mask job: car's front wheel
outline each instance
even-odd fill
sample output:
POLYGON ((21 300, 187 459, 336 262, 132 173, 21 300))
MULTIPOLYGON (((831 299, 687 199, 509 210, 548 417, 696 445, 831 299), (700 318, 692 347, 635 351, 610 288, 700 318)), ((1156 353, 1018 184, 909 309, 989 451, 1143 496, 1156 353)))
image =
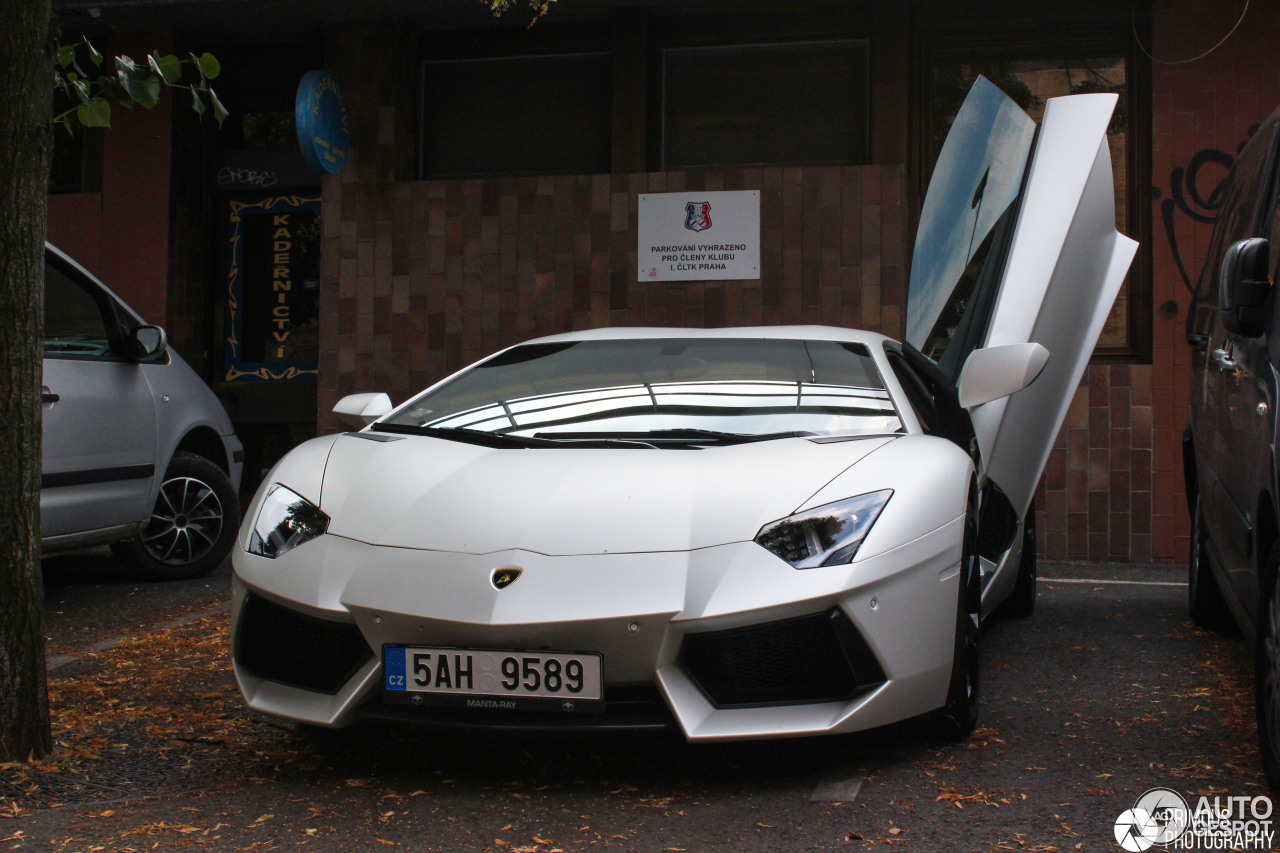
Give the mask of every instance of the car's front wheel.
POLYGON ((1266 561, 1262 577, 1259 620, 1256 635, 1255 662, 1255 690, 1259 744, 1263 768, 1269 784, 1275 790, 1280 790, 1280 578, 1280 545, 1273 547, 1266 561))
POLYGON ((155 580, 191 579, 207 574, 224 560, 234 543, 239 521, 239 501, 228 477, 217 465, 205 458, 191 453, 181 452, 175 454, 169 465, 148 525, 137 537, 114 546, 114 550, 147 578, 155 580))
POLYGON ((960 568, 952 668, 945 705, 932 715, 938 731, 945 738, 958 740, 966 737, 975 729, 978 717, 981 609, 981 579, 977 545, 976 514, 972 509, 967 516, 960 568))

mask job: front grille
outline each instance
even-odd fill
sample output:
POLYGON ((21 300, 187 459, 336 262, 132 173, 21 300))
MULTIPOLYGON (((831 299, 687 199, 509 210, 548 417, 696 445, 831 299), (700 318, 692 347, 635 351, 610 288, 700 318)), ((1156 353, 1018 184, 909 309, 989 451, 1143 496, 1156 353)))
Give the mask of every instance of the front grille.
POLYGON ((847 700, 863 690, 884 682, 887 678, 866 643, 842 611, 836 610, 770 623, 722 631, 691 634, 684 639, 679 662, 712 703, 720 708, 810 703, 847 700))
POLYGON ((239 621, 234 654, 237 663, 256 677, 330 695, 335 694, 373 654, 355 624, 322 619, 283 607, 251 593, 246 599, 239 621))

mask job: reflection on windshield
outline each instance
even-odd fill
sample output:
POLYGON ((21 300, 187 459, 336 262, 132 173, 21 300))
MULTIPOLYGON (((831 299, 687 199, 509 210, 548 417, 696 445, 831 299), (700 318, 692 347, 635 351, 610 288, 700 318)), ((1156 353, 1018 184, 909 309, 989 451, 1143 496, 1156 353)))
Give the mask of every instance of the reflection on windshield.
POLYGON ((577 440, 582 436, 687 440, 697 431, 703 436, 773 436, 778 434, 849 435, 893 433, 902 425, 870 356, 863 345, 821 341, 710 339, 626 339, 522 346, 475 367, 441 387, 418 398, 385 423, 402 428, 461 430, 545 439, 577 440))
POLYGON ((984 77, 979 77, 952 125, 936 165, 921 215, 910 275, 906 340, 941 365, 943 372, 956 378, 965 357, 980 342, 999 283, 1004 247, 1011 229, 1035 126, 1027 114, 984 77))

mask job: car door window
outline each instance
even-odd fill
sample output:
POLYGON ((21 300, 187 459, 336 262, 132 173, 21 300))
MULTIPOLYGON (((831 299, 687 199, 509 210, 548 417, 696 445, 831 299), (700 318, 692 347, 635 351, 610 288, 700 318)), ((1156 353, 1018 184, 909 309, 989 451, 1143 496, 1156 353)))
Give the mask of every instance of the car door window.
POLYGON ((923 432, 949 440, 971 455, 976 454, 976 443, 972 426, 967 413, 960 407, 955 387, 930 360, 907 344, 900 349, 886 346, 886 357, 923 432))
POLYGON ((1267 184, 1264 171, 1270 159, 1276 133, 1277 122, 1271 121, 1259 129, 1234 166, 1224 186, 1224 199, 1219 220, 1212 237, 1208 256, 1197 291, 1198 299, 1216 306, 1220 263, 1227 249, 1234 241, 1257 235, 1259 227, 1259 208, 1266 196, 1267 184))
POLYGON ((43 352, 46 357, 88 358, 95 359, 113 356, 111 328, 108 314, 98 299, 60 269, 46 263, 45 269, 44 314, 44 337, 43 352))
POLYGON ((1004 268, 1005 258, 1018 209, 1026 165, 1035 131, 1035 123, 1011 100, 985 78, 979 77, 956 117, 939 156, 922 209, 910 274, 906 340, 934 362, 952 382, 957 380, 966 357, 984 339, 1004 268))

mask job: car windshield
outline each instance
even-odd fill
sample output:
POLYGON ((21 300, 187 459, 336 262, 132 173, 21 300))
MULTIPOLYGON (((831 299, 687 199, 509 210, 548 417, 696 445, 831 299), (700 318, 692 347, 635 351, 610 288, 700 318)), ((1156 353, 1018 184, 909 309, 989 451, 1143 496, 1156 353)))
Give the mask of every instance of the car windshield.
POLYGON ((851 436, 892 433, 903 427, 866 346, 857 343, 795 340, 708 338, 656 338, 537 343, 515 347, 475 366, 411 402, 374 429, 458 437, 481 434, 541 445, 553 442, 633 440, 655 445, 726 443, 789 436, 851 436))

